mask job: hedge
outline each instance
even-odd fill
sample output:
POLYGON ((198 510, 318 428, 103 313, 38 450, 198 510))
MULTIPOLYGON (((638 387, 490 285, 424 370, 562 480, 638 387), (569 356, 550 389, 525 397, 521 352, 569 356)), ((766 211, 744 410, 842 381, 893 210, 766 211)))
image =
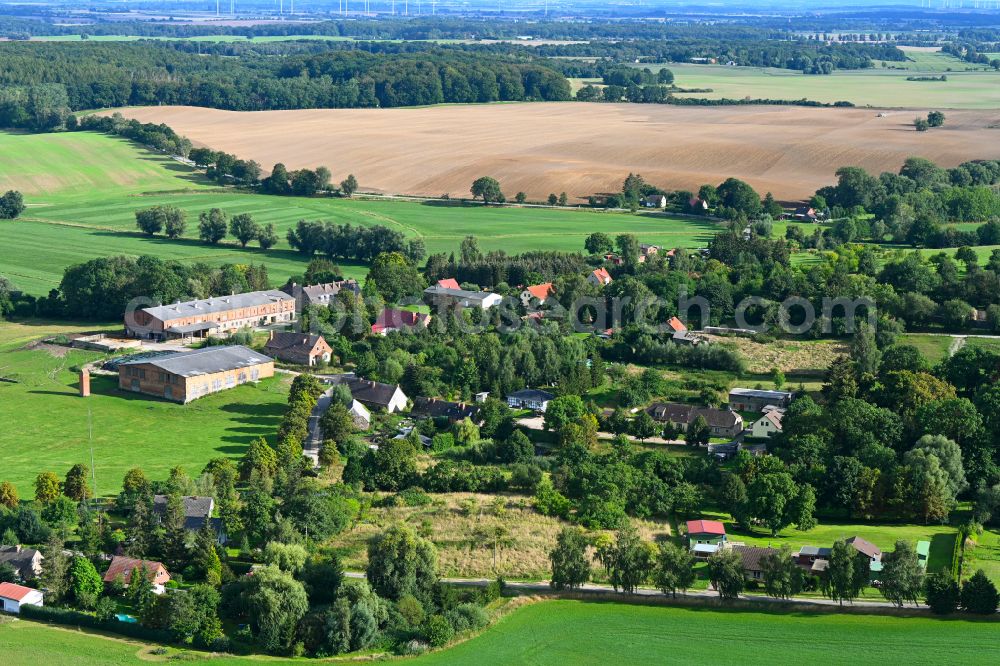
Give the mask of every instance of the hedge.
POLYGON ((104 622, 98 620, 95 616, 69 609, 24 605, 19 609, 22 617, 49 623, 96 629, 110 632, 133 638, 162 643, 173 643, 173 637, 169 631, 158 629, 151 629, 136 623, 129 623, 116 621, 104 622))

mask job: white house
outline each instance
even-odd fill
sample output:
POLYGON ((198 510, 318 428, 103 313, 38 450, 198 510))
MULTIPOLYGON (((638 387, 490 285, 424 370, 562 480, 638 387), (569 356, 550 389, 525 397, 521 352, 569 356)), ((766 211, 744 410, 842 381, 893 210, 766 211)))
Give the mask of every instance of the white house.
POLYGON ((750 428, 752 438, 769 438, 782 431, 782 419, 784 415, 784 410, 773 408, 766 411, 760 418, 753 422, 750 428))
POLYGON ((508 405, 512 408, 529 409, 539 412, 545 412, 548 404, 556 396, 550 392, 534 389, 524 389, 508 394, 506 397, 508 405))
POLYGON ((39 590, 34 589, 12 583, 5 582, 0 584, 0 609, 7 613, 18 614, 20 613, 21 606, 26 605, 43 606, 43 593, 39 590))

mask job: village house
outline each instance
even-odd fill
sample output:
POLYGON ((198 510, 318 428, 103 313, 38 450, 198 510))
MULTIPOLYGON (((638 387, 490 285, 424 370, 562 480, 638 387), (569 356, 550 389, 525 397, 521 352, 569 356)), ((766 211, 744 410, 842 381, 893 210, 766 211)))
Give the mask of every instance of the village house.
POLYGON ((813 222, 817 221, 818 215, 814 208, 807 206, 797 207, 792 214, 792 218, 797 220, 813 222))
POLYGON ((740 555, 742 562, 742 567, 746 580, 759 581, 763 580, 763 573, 764 567, 763 562, 766 555, 773 554, 781 554, 781 550, 775 548, 771 548, 743 545, 732 545, 731 548, 740 555))
POLYGON ((428 304, 446 307, 478 308, 484 310, 494 307, 502 302, 503 298, 499 294, 481 291, 470 291, 462 289, 456 289, 434 285, 424 290, 425 300, 428 304))
POLYGON ((253 328, 274 324, 295 321, 296 299, 283 291, 268 290, 221 296, 147 308, 126 314, 125 321, 126 332, 133 336, 160 340, 168 338, 190 339, 230 333, 243 328, 253 328))
POLYGON ((295 312, 300 313, 308 306, 329 306, 340 292, 346 290, 357 296, 361 295, 361 287, 355 279, 347 279, 333 282, 306 286, 291 283, 282 287, 282 291, 295 298, 295 312))
POLYGON ((290 363, 307 366, 314 366, 329 363, 333 350, 321 335, 290 332, 279 332, 271 331, 269 339, 263 349, 275 358, 290 363))
POLYGON ((645 410, 653 419, 660 422, 669 422, 685 433, 689 426, 698 416, 702 416, 707 423, 713 437, 735 437, 743 431, 744 426, 742 416, 730 410, 701 407, 678 403, 654 403, 645 410))
POLYGON ((546 391, 535 389, 524 389, 507 394, 506 399, 509 407, 517 409, 530 409, 537 412, 545 412, 549 402, 555 398, 555 395, 546 391))
POLYGON ((170 575, 162 563, 158 562, 138 559, 122 556, 115 556, 102 580, 107 584, 113 583, 116 579, 120 578, 126 586, 130 585, 133 573, 137 569, 143 570, 152 584, 154 593, 161 594, 165 591, 165 585, 170 579, 170 575))
POLYGON ((706 557, 728 542, 724 525, 720 521, 702 520, 689 520, 686 524, 687 535, 689 550, 699 557, 706 557))
POLYGON ((765 410, 762 416, 752 423, 750 427, 750 436, 754 438, 763 439, 768 439, 782 431, 782 420, 786 410, 779 409, 769 406, 765 410))
POLYGON ((460 290, 461 287, 456 278, 444 278, 437 281, 436 284, 438 286, 447 289, 460 290))
POLYGON ((380 313, 375 322, 371 327, 371 333, 384 336, 392 332, 424 328, 431 320, 432 315, 408 310, 401 310, 394 308, 384 308, 380 313))
MULTIPOLYGON (((207 521, 210 524, 219 544, 224 545, 227 540, 223 524, 221 519, 211 517, 215 506, 213 497, 207 496, 202 497, 196 496, 181 496, 184 518, 183 528, 189 532, 199 532, 207 521)), ((167 515, 168 503, 168 497, 164 495, 154 495, 153 509, 154 515, 159 522, 167 515)))
POLYGON ((534 300, 539 307, 545 305, 549 298, 553 296, 555 292, 554 284, 550 282, 528 286, 521 292, 520 297, 521 302, 524 307, 529 307, 534 300))
POLYGON ((329 381, 334 384, 346 385, 352 394, 353 399, 370 409, 378 409, 391 413, 404 410, 409 402, 408 398, 398 385, 387 384, 361 378, 349 373, 341 375, 332 376, 329 381))
POLYGON ((697 196, 692 196, 688 201, 688 206, 690 210, 695 211, 707 211, 709 207, 708 202, 702 199, 697 196))
POLYGON ((244 346, 233 345, 211 347, 190 351, 181 351, 126 360, 117 365, 119 376, 119 388, 185 403, 211 393, 235 387, 240 384, 274 376, 273 360, 244 346))
POLYGON ((19 545, 1 545, 0 550, 0 564, 6 564, 11 566, 21 581, 33 580, 42 574, 42 561, 45 557, 36 549, 23 547, 19 545))
POLYGON ((807 545, 808 546, 802 546, 794 557, 797 564, 801 567, 813 573, 820 573, 827 569, 832 548, 807 545))
POLYGON ((241 345, 209 347, 193 351, 182 351, 124 361, 118 364, 119 389, 145 394, 183 403, 251 381, 272 377, 274 373, 274 364, 272 359, 241 345))
POLYGON ((371 413, 362 403, 357 400, 353 399, 348 407, 348 412, 350 415, 353 423, 356 428, 363 431, 367 431, 371 425, 371 413))
POLYGON ((468 418, 474 422, 478 422, 480 409, 479 405, 462 402, 454 402, 436 398, 418 397, 414 399, 411 414, 418 418, 446 419, 453 423, 468 418))
POLYGON ((642 243, 640 244, 639 263, 644 263, 647 258, 657 254, 662 249, 660 246, 642 243))
POLYGON ((731 408, 736 411, 763 412, 766 407, 771 406, 782 409, 787 408, 790 404, 794 394, 790 392, 741 388, 734 388, 729 391, 729 403, 731 408))
POLYGON ((29 605, 41 607, 44 605, 44 596, 42 591, 9 582, 2 582, 0 585, 0 610, 7 613, 15 614, 19 614, 22 606, 29 605))
POLYGON ((643 207, 665 209, 667 204, 667 197, 662 194, 652 194, 642 198, 640 202, 643 207))
POLYGON ((587 280, 590 283, 596 286, 605 286, 609 284, 613 281, 611 275, 603 266, 594 270, 588 275, 587 280))

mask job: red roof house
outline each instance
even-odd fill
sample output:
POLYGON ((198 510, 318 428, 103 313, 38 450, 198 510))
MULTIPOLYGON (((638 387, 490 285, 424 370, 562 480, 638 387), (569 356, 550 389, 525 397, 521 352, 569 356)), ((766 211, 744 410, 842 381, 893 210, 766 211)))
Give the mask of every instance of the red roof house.
POLYGON ((540 284, 527 286, 522 292, 520 296, 522 303, 527 307, 533 300, 537 300, 539 304, 544 304, 555 292, 554 285, 550 282, 540 284))
POLYGON ((437 285, 442 288, 455 289, 457 290, 461 288, 459 284, 455 278, 445 278, 437 281, 437 285))
POLYGON ((671 317, 667 322, 667 326, 674 332, 682 332, 687 331, 687 327, 679 318, 675 317, 671 317))
POLYGON ((390 332, 425 325, 429 322, 431 317, 429 314, 416 312, 407 310, 400 310, 393 308, 384 308, 371 328, 373 334, 384 335, 390 332))
POLYGON ((687 531, 689 535, 702 534, 720 536, 724 536, 726 533, 723 523, 719 521, 703 520, 692 520, 687 522, 687 531))
POLYGON ((603 267, 596 269, 588 276, 588 281, 596 285, 603 286, 610 284, 612 282, 612 278, 607 270, 603 267))
POLYGON ((170 576, 163 564, 159 562, 138 559, 121 556, 115 556, 103 578, 104 582, 110 583, 120 576, 126 585, 130 584, 133 571, 137 569, 144 569, 155 589, 162 590, 162 586, 170 580, 170 576))
POLYGON ((43 592, 39 590, 8 582, 4 582, 0 584, 0 611, 15 614, 19 614, 22 606, 27 605, 44 606, 43 592))

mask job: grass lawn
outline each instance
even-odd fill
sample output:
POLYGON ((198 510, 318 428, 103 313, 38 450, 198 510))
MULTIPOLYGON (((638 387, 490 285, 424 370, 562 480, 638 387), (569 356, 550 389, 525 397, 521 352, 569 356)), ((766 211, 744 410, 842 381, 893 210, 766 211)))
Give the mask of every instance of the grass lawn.
POLYGON ((805 532, 790 528, 781 531, 776 538, 763 530, 746 531, 737 527, 727 514, 705 512, 702 517, 709 519, 723 520, 729 541, 764 547, 780 547, 787 544, 793 552, 803 545, 830 547, 836 540, 859 536, 874 544, 884 552, 893 550, 897 540, 907 540, 914 544, 918 540, 930 540, 931 546, 928 569, 933 571, 950 566, 957 530, 949 525, 889 524, 881 525, 858 523, 823 521, 815 528, 805 532))
POLYGON ((984 349, 993 352, 1000 353, 1000 339, 970 336, 966 338, 965 346, 984 349))
POLYGON ((16 384, 0 382, 0 460, 0 479, 14 482, 22 497, 31 497, 33 480, 41 471, 52 471, 62 477, 75 462, 91 463, 91 443, 87 419, 92 423, 94 460, 99 495, 116 494, 125 471, 139 465, 153 478, 164 478, 170 468, 179 464, 194 478, 210 458, 218 456, 239 457, 254 437, 274 435, 285 408, 288 378, 281 376, 227 390, 183 405, 118 391, 116 377, 92 376, 92 397, 85 399, 78 397, 77 366, 102 356, 95 352, 71 351, 61 358, 43 350, 27 350, 22 347, 28 340, 59 332, 96 330, 93 324, 76 327, 65 325, 51 327, 42 323, 18 324, 0 322, 0 375, 17 380, 16 384))
MULTIPOLYGON (((862 653, 864 663, 888 663, 903 654, 910 664, 995 664, 987 645, 996 637, 997 623, 962 619, 768 612, 631 605, 609 602, 554 600, 531 604, 515 610, 480 635, 447 649, 400 662, 419 664, 577 664, 699 662, 709 653, 714 664, 799 664, 809 661, 826 664, 855 664, 862 653)), ((26 621, 11 621, 0 625, 0 652, 9 666, 59 666, 99 664, 136 665, 167 659, 217 665, 293 662, 278 658, 201 657, 201 653, 168 648, 163 655, 152 655, 154 646, 26 621)))
POLYGON ((905 653, 908 663, 992 663, 983 642, 997 631, 994 623, 914 618, 777 613, 660 607, 560 600, 538 603, 519 609, 479 636, 452 648, 417 659, 416 664, 575 664, 704 662, 708 654, 714 664, 855 663, 861 653, 863 663, 888 662, 905 653))
MULTIPOLYGON (((827 103, 845 100, 860 106, 974 109, 992 109, 1000 106, 1000 71, 964 71, 968 65, 943 54, 919 54, 920 61, 905 63, 913 68, 898 70, 876 68, 868 70, 841 70, 829 75, 809 75, 787 69, 669 63, 663 66, 674 72, 676 85, 681 88, 712 88, 712 93, 679 93, 683 96, 714 99, 723 98, 741 99, 745 97, 796 100, 804 98, 827 103), (947 74, 947 82, 906 81, 907 77, 922 74, 934 75, 947 74), (944 72, 952 65, 958 71, 944 72)), ((659 66, 638 65, 656 70, 659 66)))
POLYGON ((930 364, 935 365, 942 360, 947 357, 950 347, 954 343, 954 339, 949 335, 937 335, 914 333, 907 333, 899 336, 898 341, 901 344, 911 345, 917 348, 930 364))
POLYGON ((975 545, 971 545, 968 541, 965 549, 963 565, 963 578, 967 578, 974 574, 978 569, 982 569, 995 584, 1000 585, 1000 530, 994 529, 985 529, 981 535, 973 535, 975 545))
MULTIPOLYGON (((276 284, 304 270, 305 259, 290 249, 283 237, 299 219, 323 219, 366 226, 381 224, 424 239, 429 252, 455 252, 465 235, 476 234, 483 249, 515 253, 531 250, 581 251, 586 236, 595 231, 636 234, 641 241, 672 247, 704 247, 720 227, 710 220, 672 217, 658 213, 611 213, 588 210, 570 211, 539 208, 488 208, 476 205, 391 200, 278 197, 252 194, 216 187, 190 168, 117 138, 87 132, 38 135, 0 133, 0 190, 17 189, 24 193, 28 208, 18 221, 0 221, 0 267, 17 285, 30 293, 43 294, 57 286, 65 266, 101 255, 153 253, 163 258, 219 264, 230 262, 263 262, 268 266, 270 278, 276 284), (281 241, 272 250, 244 249, 229 241, 213 247, 197 241, 197 214, 215 206, 230 214, 251 213, 259 223, 274 223, 281 241), (135 227, 134 211, 154 205, 175 205, 187 212, 186 237, 174 241, 140 234, 135 227)), ((347 276, 363 277, 365 267, 344 265, 347 276)))

